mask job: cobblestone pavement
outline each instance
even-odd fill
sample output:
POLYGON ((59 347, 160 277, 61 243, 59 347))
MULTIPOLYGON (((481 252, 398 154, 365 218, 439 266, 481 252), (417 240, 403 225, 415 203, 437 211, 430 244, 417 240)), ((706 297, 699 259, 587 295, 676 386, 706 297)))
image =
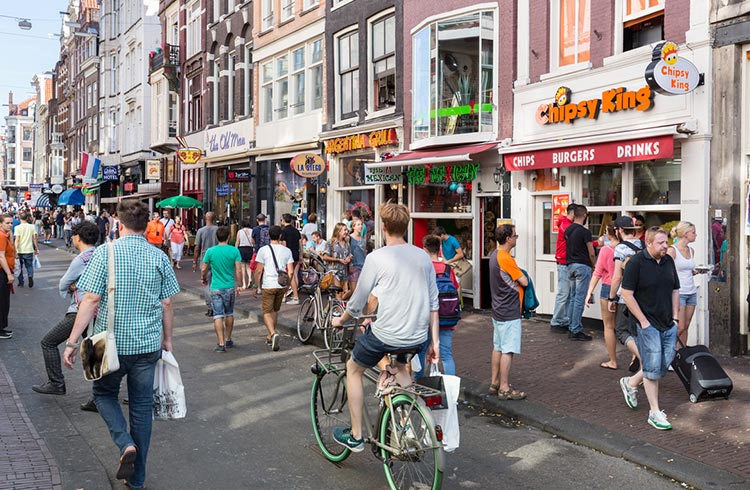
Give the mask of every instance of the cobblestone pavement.
POLYGON ((0 361, 0 490, 45 489, 62 490, 60 472, 44 441, 35 430, 29 419, 2 361, 0 361))

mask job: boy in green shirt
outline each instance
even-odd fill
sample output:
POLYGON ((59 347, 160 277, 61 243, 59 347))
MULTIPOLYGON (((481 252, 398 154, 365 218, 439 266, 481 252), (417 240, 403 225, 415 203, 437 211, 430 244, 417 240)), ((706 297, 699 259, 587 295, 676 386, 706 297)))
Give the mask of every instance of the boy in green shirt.
POLYGON ((239 290, 235 291, 236 280, 241 282, 242 272, 241 256, 238 248, 227 245, 230 233, 228 227, 219 227, 216 232, 218 244, 208 249, 204 254, 201 272, 201 278, 204 286, 208 285, 207 276, 209 269, 212 273, 210 286, 211 300, 213 312, 214 326, 217 337, 217 345, 214 350, 222 353, 226 352, 226 348, 235 346, 231 336, 234 322, 233 313, 235 294, 239 294, 239 290))

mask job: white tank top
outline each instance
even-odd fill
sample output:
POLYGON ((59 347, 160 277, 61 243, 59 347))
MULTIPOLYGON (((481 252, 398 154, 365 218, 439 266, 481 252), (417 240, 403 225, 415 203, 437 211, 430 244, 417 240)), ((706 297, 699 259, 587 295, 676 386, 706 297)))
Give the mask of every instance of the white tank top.
POLYGON ((692 249, 688 248, 691 252, 690 258, 683 257, 678 248, 674 247, 676 253, 674 262, 680 282, 679 294, 684 295, 690 295, 696 293, 697 289, 694 282, 693 271, 695 267, 694 257, 692 255, 692 249))

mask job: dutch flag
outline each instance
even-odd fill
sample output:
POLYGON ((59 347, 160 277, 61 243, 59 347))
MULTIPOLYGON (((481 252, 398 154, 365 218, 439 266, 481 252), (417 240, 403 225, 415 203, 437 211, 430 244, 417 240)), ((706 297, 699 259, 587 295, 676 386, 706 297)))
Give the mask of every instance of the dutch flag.
POLYGON ((86 153, 82 153, 81 168, 81 173, 83 177, 92 179, 96 179, 98 175, 101 162, 102 161, 94 156, 94 155, 86 153))

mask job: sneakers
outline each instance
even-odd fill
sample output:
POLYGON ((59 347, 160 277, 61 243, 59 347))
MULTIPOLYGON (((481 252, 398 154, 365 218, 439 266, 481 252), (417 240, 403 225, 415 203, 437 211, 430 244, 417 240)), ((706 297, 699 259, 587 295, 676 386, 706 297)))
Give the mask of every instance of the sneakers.
POLYGON ((85 411, 98 413, 98 409, 93 398, 92 398, 87 401, 87 402, 80 405, 80 410, 85 411))
POLYGON ((62 395, 66 395, 66 390, 65 385, 57 385, 50 382, 40 385, 33 385, 32 388, 33 391, 41 394, 62 395))
POLYGON ((581 331, 574 334, 575 333, 568 333, 568 336, 569 340, 576 341, 591 341, 593 337, 587 334, 582 331, 581 331))
POLYGON ((284 297, 285 298, 287 298, 293 294, 293 292, 291 288, 290 288, 285 292, 284 297))
POLYGON ((629 377, 622 377, 620 380, 620 386, 627 405, 632 409, 637 408, 638 404, 637 395, 638 391, 637 388, 630 387, 628 384, 629 377))
POLYGON ((299 305, 299 299, 291 298, 293 299, 289 299, 286 303, 288 305, 299 305))
POLYGON ((8 339, 12 338, 12 334, 13 335, 11 331, 4 330, 0 330, 0 339, 8 339))
POLYGON ((344 428, 336 427, 333 431, 334 440, 339 444, 347 448, 351 451, 357 453, 364 451, 364 439, 354 439, 351 433, 351 428, 344 428))
POLYGON ((278 351, 280 348, 279 341, 280 339, 278 334, 274 333, 271 339, 271 344, 273 352, 274 351, 278 351))
POLYGON ((569 333, 568 327, 566 326, 550 325, 550 331, 554 333, 565 334, 569 333))
POLYGON ((226 348, 230 348, 234 347, 235 343, 234 344, 233 340, 226 340, 225 342, 225 346, 226 348))
POLYGON ((664 411, 660 411, 658 412, 649 412, 648 423, 653 427, 659 430, 668 430, 672 429, 672 425, 667 419, 666 415, 664 411))
POLYGON ((217 344, 214 350, 215 352, 219 352, 224 353, 226 352, 226 350, 225 346, 224 346, 217 344))

